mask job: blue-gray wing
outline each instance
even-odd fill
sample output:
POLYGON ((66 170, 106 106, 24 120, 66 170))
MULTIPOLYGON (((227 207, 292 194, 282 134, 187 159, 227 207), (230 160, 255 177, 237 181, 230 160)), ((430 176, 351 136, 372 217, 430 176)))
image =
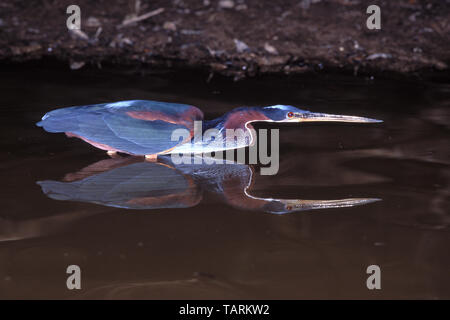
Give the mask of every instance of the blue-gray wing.
POLYGON ((66 200, 95 203, 108 206, 132 209, 181 208, 194 206, 201 200, 201 193, 197 185, 193 184, 189 177, 170 167, 156 163, 141 162, 128 165, 90 176, 78 181, 68 182, 61 182, 49 180, 37 182, 48 197, 58 200, 66 200))
POLYGON ((38 124, 50 132, 64 132, 84 139, 92 144, 102 145, 111 149, 139 155, 160 153, 173 148, 183 142, 181 138, 172 142, 172 135, 175 129, 183 129, 190 133, 192 130, 194 121, 204 119, 201 111, 195 107, 189 105, 140 100, 131 100, 112 103, 57 109, 46 114, 38 124))
POLYGON ((121 141, 128 141, 127 149, 133 153, 138 154, 156 154, 173 148, 182 142, 178 139, 177 141, 172 140, 172 135, 175 130, 179 129, 183 129, 189 132, 189 130, 186 126, 177 124, 170 123, 160 120, 146 121, 148 120, 135 119, 125 115, 111 114, 103 117, 104 122, 117 138, 121 141))

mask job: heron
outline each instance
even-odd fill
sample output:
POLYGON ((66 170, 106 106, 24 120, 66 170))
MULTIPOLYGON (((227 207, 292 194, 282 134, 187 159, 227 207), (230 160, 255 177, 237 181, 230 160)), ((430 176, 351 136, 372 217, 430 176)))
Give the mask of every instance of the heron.
POLYGON ((117 102, 61 108, 46 113, 37 125, 52 133, 64 133, 69 137, 77 137, 98 148, 106 151, 110 156, 114 156, 117 152, 144 157, 154 162, 159 155, 178 153, 188 150, 192 153, 198 153, 216 151, 217 143, 212 150, 204 141, 200 143, 194 141, 194 135, 195 123, 200 121, 202 130, 214 129, 222 135, 229 129, 240 129, 250 134, 251 138, 236 143, 226 149, 236 149, 250 145, 254 137, 253 122, 291 123, 312 122, 339 122, 362 123, 377 123, 383 121, 364 117, 311 112, 288 105, 276 105, 261 107, 241 107, 233 109, 217 119, 204 121, 203 111, 194 106, 184 104, 145 100, 130 100, 117 102), (172 133, 178 129, 186 130, 189 134, 183 139, 172 139, 172 133))

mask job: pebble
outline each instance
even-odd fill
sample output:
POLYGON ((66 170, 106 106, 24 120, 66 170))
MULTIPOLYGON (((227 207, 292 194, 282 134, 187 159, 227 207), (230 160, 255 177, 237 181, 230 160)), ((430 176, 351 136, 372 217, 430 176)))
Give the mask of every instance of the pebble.
POLYGON ((83 40, 89 40, 89 36, 84 32, 80 30, 76 29, 72 29, 68 31, 73 38, 77 38, 83 40))
POLYGON ((234 1, 230 0, 220 0, 218 4, 219 6, 219 8, 226 9, 230 9, 234 8, 235 4, 234 1))
POLYGON ((70 69, 75 70, 77 70, 81 68, 85 65, 85 62, 81 61, 77 62, 79 61, 72 61, 70 64, 70 69))
POLYGON ((89 17, 86 21, 86 26, 89 27, 100 27, 101 25, 100 20, 95 17, 91 17, 93 16, 89 17))
POLYGON ((277 49, 268 43, 266 42, 264 46, 264 49, 269 53, 274 54, 278 54, 278 53, 277 49))
POLYGON ((372 54, 367 57, 366 56, 366 60, 384 59, 392 58, 392 56, 391 54, 383 53, 376 53, 372 54))
POLYGON ((248 45, 244 42, 240 40, 236 39, 234 39, 234 42, 236 46, 236 50, 240 53, 245 52, 243 51, 248 51, 249 49, 248 45))
POLYGON ((311 4, 311 0, 303 0, 301 1, 300 1, 299 5, 301 8, 306 10, 309 9, 309 8, 311 4))
POLYGON ((167 21, 163 24, 163 28, 166 30, 172 31, 176 31, 177 29, 176 24, 172 22, 167 21))
POLYGON ((204 31, 200 30, 196 30, 186 29, 182 29, 181 32, 182 34, 187 35, 197 35, 202 33, 204 31))

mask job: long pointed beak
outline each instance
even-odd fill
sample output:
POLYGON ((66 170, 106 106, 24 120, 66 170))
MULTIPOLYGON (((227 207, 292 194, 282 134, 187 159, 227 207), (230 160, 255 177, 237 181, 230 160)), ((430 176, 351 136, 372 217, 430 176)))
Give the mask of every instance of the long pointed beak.
POLYGON ((286 213, 289 212, 301 211, 319 209, 342 208, 363 205, 379 201, 383 199, 375 198, 346 198, 348 199, 330 200, 277 200, 285 205, 286 213))
POLYGON ((294 116, 287 121, 292 122, 343 122, 360 123, 379 123, 384 121, 380 120, 363 117, 343 115, 338 115, 322 113, 305 112, 303 113, 294 113, 294 116))

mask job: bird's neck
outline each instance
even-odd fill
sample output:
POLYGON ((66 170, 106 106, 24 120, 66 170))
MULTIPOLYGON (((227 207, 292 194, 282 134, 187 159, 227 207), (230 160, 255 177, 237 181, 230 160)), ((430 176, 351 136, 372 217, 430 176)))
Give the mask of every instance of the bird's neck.
POLYGON ((246 129, 246 127, 249 127, 251 122, 262 121, 270 121, 270 119, 262 112, 260 108, 254 107, 249 108, 237 108, 216 119, 204 122, 203 130, 207 130, 212 128, 221 129, 246 129))

